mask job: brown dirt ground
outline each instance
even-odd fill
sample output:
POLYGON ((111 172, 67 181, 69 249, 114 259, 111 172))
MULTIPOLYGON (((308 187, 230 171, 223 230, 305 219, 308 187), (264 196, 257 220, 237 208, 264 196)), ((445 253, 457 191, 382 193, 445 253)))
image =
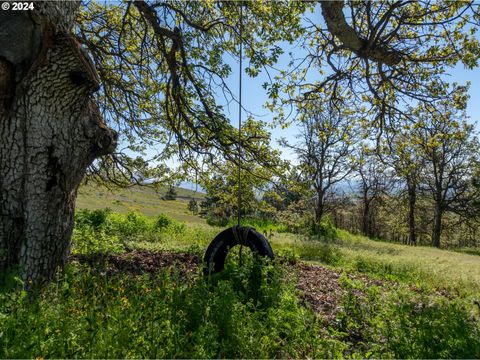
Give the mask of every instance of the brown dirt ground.
POLYGON ((146 250, 135 250, 126 253, 109 255, 97 255, 91 256, 75 255, 72 257, 82 263, 87 263, 111 275, 121 272, 125 272, 134 275, 140 275, 146 273, 152 274, 164 269, 170 268, 179 271, 181 276, 188 276, 193 274, 197 271, 199 262, 198 256, 187 253, 178 253, 166 251, 153 252, 146 250))
MULTIPOLYGON (((301 298, 305 305, 324 317, 328 321, 333 320, 336 314, 340 309, 340 303, 346 291, 340 286, 339 279, 343 273, 320 266, 300 262, 294 266, 298 273, 298 282, 297 287, 301 292, 301 298)), ((385 284, 383 281, 371 279, 366 276, 347 274, 349 278, 362 281, 368 286, 376 285, 381 286, 385 284)), ((359 296, 362 296, 361 292, 357 291, 359 296)))

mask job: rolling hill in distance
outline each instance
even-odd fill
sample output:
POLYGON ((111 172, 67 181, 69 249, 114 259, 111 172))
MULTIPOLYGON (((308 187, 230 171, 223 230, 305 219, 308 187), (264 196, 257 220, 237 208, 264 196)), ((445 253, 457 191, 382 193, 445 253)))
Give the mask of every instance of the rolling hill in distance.
POLYGON ((205 194, 180 187, 176 187, 177 196, 176 200, 163 200, 162 198, 167 191, 166 187, 157 191, 154 188, 146 186, 135 186, 125 189, 117 189, 110 190, 104 187, 91 184, 88 185, 82 185, 79 190, 76 205, 76 209, 98 209, 109 208, 116 212, 125 213, 132 211, 139 212, 147 216, 156 216, 162 213, 170 216, 180 221, 191 223, 205 223, 205 220, 191 213, 187 207, 189 201, 193 198, 199 202, 205 198, 205 194))

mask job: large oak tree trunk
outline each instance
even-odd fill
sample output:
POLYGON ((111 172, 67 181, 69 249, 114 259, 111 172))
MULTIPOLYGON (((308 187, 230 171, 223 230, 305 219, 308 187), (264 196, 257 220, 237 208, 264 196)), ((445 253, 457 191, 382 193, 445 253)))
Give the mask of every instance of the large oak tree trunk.
POLYGON ((317 191, 317 199, 315 209, 315 223, 318 224, 320 223, 324 214, 325 206, 324 193, 321 191, 317 191))
POLYGON ((27 12, 0 12, 0 270, 2 274, 12 269, 18 270, 25 283, 41 283, 51 278, 57 268, 65 263, 68 254, 73 225, 73 215, 78 187, 89 164, 98 156, 113 150, 116 140, 116 134, 106 127, 90 94, 98 88, 98 78, 90 60, 70 33, 79 2, 35 2, 35 10, 27 12))
POLYGON ((367 197, 365 193, 364 192, 362 211, 362 233, 367 236, 371 236, 371 221, 370 216, 371 218, 370 209, 370 202, 367 197))
POLYGON ((442 220, 443 211, 441 202, 437 200, 435 204, 434 220, 434 224, 432 236, 432 245, 436 247, 440 247, 441 242, 442 220))
POLYGON ((408 187, 409 209, 408 221, 409 225, 409 240, 410 244, 415 245, 416 243, 416 223, 415 219, 416 201, 416 189, 415 185, 411 184, 408 187))

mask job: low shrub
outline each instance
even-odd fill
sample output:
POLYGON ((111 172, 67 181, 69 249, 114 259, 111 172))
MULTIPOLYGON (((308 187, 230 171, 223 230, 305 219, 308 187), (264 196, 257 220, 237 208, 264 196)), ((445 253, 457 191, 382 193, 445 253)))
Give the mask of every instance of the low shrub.
MULTIPOLYGON (((270 220, 252 217, 243 217, 241 220, 242 225, 254 227, 258 231, 262 233, 271 233, 275 232, 282 233, 289 232, 290 230, 286 224, 281 223, 277 223, 270 220)), ((235 217, 219 217, 210 215, 206 217, 207 224, 212 226, 225 227, 230 227, 236 225, 239 220, 235 217)))
POLYGON ((209 214, 206 217, 206 221, 208 225, 212 226, 225 227, 229 224, 231 220, 227 217, 213 216, 215 215, 209 214))
POLYGON ((174 220, 170 217, 164 214, 161 214, 157 216, 154 223, 154 227, 159 230, 164 230, 171 226, 174 222, 174 220))
POLYGON ((199 206, 197 202, 194 198, 193 198, 189 200, 187 208, 188 208, 188 210, 194 214, 197 214, 199 211, 199 206))
POLYGON ((98 229, 103 228, 105 224, 109 215, 112 214, 112 210, 109 207, 104 209, 97 209, 95 210, 83 209, 76 211, 75 216, 75 224, 77 228, 93 227, 94 229, 98 229))
POLYGON ((130 237, 134 235, 144 234, 146 232, 151 229, 151 222, 145 217, 135 212, 130 212, 125 215, 119 214, 111 214, 108 219, 108 225, 111 231, 115 234, 125 237, 130 237))
POLYGON ((126 249, 124 244, 116 235, 107 235, 104 230, 94 230, 94 228, 87 228, 83 227, 79 229, 74 229, 72 239, 72 254, 82 254, 86 255, 116 253, 122 252, 126 249))
POLYGON ((306 233, 308 236, 314 239, 322 238, 323 239, 330 239, 330 240, 338 238, 338 232, 333 223, 333 222, 329 216, 326 216, 318 223, 314 221, 309 221, 305 227, 306 233))

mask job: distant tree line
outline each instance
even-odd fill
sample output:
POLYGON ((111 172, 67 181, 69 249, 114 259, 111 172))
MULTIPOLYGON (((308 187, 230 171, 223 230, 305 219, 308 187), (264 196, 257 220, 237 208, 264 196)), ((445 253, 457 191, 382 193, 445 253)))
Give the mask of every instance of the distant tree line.
MULTIPOLYGON (((295 142, 282 139, 280 144, 293 150, 297 155, 296 163, 287 165, 282 172, 261 178, 246 174, 242 175, 243 206, 241 210, 245 215, 287 223, 293 231, 319 226, 329 220, 337 227, 376 238, 410 244, 430 244, 434 246, 480 246, 480 162, 478 138, 462 107, 445 101, 440 101, 408 108, 409 116, 399 120, 395 128, 389 129, 388 135, 371 140, 367 128, 361 126, 362 119, 355 107, 333 106, 329 97, 299 108, 298 125, 299 133, 295 142)), ((225 166, 223 175, 218 172, 204 185, 207 192, 207 200, 204 204, 204 214, 226 220, 237 213, 236 196, 238 190, 234 166, 225 166)))

